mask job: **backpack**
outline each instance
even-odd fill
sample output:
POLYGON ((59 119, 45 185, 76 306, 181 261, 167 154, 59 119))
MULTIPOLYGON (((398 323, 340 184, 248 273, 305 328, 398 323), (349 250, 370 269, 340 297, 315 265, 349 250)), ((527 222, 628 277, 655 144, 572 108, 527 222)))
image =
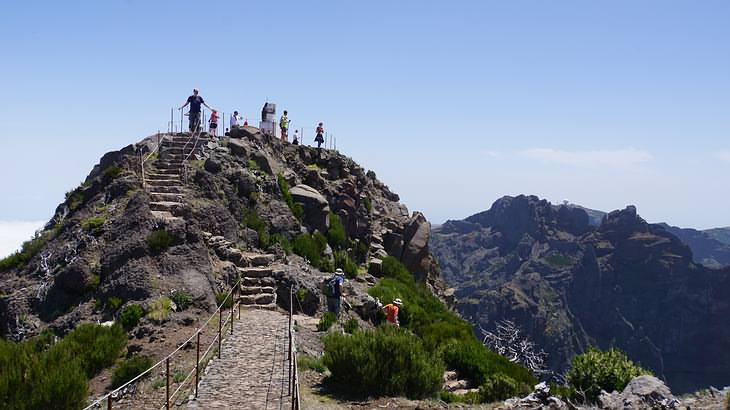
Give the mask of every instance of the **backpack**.
POLYGON ((339 297, 340 295, 338 279, 336 275, 325 280, 323 292, 328 297, 339 297))

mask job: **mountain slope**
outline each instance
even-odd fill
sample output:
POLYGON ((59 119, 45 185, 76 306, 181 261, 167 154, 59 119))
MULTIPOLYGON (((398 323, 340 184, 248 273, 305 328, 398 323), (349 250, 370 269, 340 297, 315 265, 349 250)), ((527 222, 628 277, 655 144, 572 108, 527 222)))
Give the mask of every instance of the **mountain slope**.
POLYGON ((686 228, 681 228, 664 224, 660 224, 669 232, 673 234, 692 249, 694 260, 698 263, 710 268, 721 268, 730 265, 730 244, 727 244, 714 238, 706 231, 702 231, 686 228))
POLYGON ((571 357, 592 344, 604 348, 615 346, 626 351, 630 357, 667 379, 673 390, 681 392, 730 382, 730 354, 720 341, 730 339, 730 305, 726 296, 730 290, 730 270, 714 271, 694 263, 690 249, 662 226, 649 224, 638 216, 634 207, 609 213, 598 227, 591 226, 588 214, 577 207, 557 206, 532 196, 500 198, 489 210, 459 221, 449 221, 434 232, 431 247, 439 262, 445 281, 457 289, 458 310, 475 324, 489 330, 501 319, 514 320, 549 353, 549 364, 553 370, 565 371, 571 357))

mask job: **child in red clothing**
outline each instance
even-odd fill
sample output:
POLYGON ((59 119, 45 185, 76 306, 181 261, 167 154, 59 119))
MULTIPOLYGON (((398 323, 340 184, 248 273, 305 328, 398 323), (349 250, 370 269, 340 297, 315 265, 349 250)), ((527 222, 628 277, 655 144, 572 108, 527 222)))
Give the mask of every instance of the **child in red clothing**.
POLYGON ((212 110, 212 112, 209 121, 209 130, 210 134, 214 137, 217 137, 217 131, 218 115, 216 110, 212 110))

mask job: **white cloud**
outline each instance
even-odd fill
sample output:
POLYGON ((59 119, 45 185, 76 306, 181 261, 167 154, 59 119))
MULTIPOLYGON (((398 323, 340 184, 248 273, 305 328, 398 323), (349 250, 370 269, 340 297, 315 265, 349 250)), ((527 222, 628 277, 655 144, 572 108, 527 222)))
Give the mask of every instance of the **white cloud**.
POLYGON ((45 222, 41 221, 0 221, 0 258, 4 257, 19 249, 22 243, 32 237, 35 231, 43 227, 45 222))
POLYGON ((484 150, 480 152, 483 156, 492 158, 496 158, 502 155, 501 154, 501 153, 497 151, 489 150, 484 150))
POLYGON ((730 162, 730 150, 725 150, 723 151, 719 151, 713 154, 714 157, 718 159, 726 162, 730 162))
POLYGON ((632 148, 616 150, 601 150, 573 151, 559 150, 548 148, 534 148, 519 152, 521 156, 546 162, 566 165, 577 166, 624 168, 635 166, 651 161, 653 157, 649 152, 632 148))

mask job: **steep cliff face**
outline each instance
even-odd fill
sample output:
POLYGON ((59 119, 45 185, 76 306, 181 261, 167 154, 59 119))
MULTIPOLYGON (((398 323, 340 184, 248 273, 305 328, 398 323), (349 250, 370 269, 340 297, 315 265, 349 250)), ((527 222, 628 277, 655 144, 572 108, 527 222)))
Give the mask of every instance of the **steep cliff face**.
MULTIPOLYGON (((81 186, 69 193, 65 202, 59 205, 53 218, 18 263, 12 263, 0 272, 0 334, 17 341, 48 327, 63 334, 81 322, 110 320, 119 312, 119 304, 132 303, 148 304, 156 297, 181 289, 191 294, 194 308, 202 315, 215 305, 215 294, 230 286, 236 275, 236 267, 230 260, 240 259, 240 252, 267 252, 275 255, 282 266, 290 263, 281 244, 290 243, 303 232, 328 232, 331 214, 337 215, 344 226, 349 255, 365 269, 387 255, 395 256, 435 290, 441 290, 438 268, 428 248, 430 225, 420 212, 411 214, 388 187, 349 158, 334 151, 284 144, 263 135, 254 128, 238 129, 231 138, 209 143, 201 156, 187 164, 189 171, 180 191, 150 194, 142 185, 139 155, 153 145, 154 139, 147 139, 116 152, 106 154, 81 186), (181 196, 182 203, 169 218, 150 208, 151 195, 181 196), (167 233, 162 249, 151 244, 150 233, 163 230, 167 233), (215 236, 223 237, 227 244, 225 257, 208 242, 215 236), (296 216, 292 210, 295 202, 304 213, 296 216), (289 204, 281 186, 289 187, 289 204)), ((332 250, 327 248, 322 257, 332 259, 332 250)), ((306 283, 315 290, 318 284, 306 283)))
POLYGON ((727 297, 730 283, 730 270, 713 270, 694 263, 690 249, 662 226, 649 224, 638 216, 635 207, 609 213, 598 227, 592 227, 585 211, 574 207, 556 206, 532 196, 500 198, 489 210, 460 221, 449 221, 433 233, 432 247, 448 284, 457 287, 458 310, 477 325, 490 330, 499 319, 513 319, 549 353, 549 364, 553 370, 564 371, 572 355, 582 352, 589 344, 604 348, 615 346, 627 351, 630 357, 666 379, 675 391, 688 391, 713 384, 724 385, 730 382, 730 357, 724 341, 730 340, 730 304, 727 297))

